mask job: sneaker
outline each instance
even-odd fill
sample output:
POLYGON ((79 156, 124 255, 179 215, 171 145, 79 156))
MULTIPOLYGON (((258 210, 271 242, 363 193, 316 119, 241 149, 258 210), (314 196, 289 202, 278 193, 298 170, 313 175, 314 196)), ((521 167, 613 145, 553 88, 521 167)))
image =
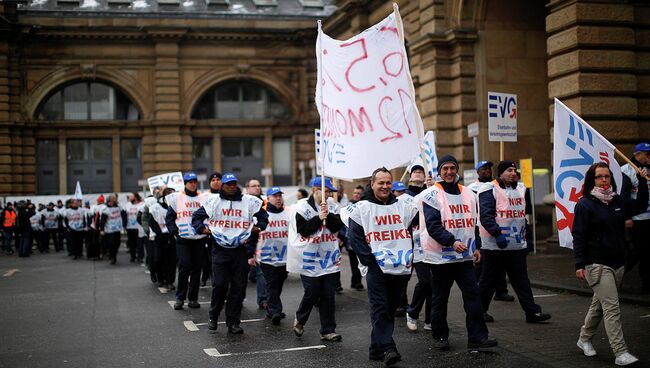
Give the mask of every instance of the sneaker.
POLYGON ((324 341, 333 341, 337 342, 342 340, 342 336, 336 333, 330 333, 326 334, 322 334, 320 335, 320 339, 324 341))
POLYGON ((639 361, 639 359, 627 352, 625 352, 621 354, 617 356, 616 355, 615 364, 618 366, 626 366, 632 364, 633 364, 639 361))
POLYGON ((477 342, 468 342, 467 347, 474 350, 489 348, 494 347, 498 345, 498 343, 496 339, 492 339, 486 338, 484 340, 477 342))
POLYGON ((408 313, 406 315, 406 322, 407 328, 411 331, 417 331, 417 319, 414 319, 410 317, 408 313))
POLYGON ((228 327, 228 333, 233 334, 243 334, 244 332, 244 330, 238 325, 240 324, 233 324, 229 326, 228 327))
POLYGON ((189 308, 193 308, 195 309, 200 308, 200 305, 198 301, 189 301, 188 306, 189 308))
POLYGON ((495 321, 493 317, 486 312, 485 312, 483 316, 486 323, 491 323, 495 321))
POLYGON ((577 346, 583 351, 584 355, 589 357, 596 356, 597 354, 590 340, 584 341, 580 338, 577 342, 577 346))
POLYGON ((336 293, 340 295, 341 294, 343 293, 343 289, 340 285, 338 288, 337 286, 336 293))
POLYGON ((429 331, 433 330, 432 329, 431 323, 425 323, 423 329, 429 331))
POLYGON ((280 325, 280 322, 283 317, 282 316, 280 313, 276 313, 271 316, 271 320, 273 325, 280 325))
POLYGON ((397 352, 394 350, 388 350, 384 355, 383 362, 385 367, 390 366, 391 366, 401 361, 401 355, 397 352))
POLYGON ((447 338, 434 338, 434 344, 433 344, 435 349, 441 351, 446 351, 450 350, 450 345, 447 338))
POLYGON ((541 313, 529 314, 531 315, 526 315, 526 322, 529 323, 539 323, 550 319, 552 315, 545 313, 543 313, 539 312, 541 313))
POLYGON ((293 328, 293 330, 295 334, 297 337, 301 337, 303 335, 304 331, 304 326, 298 323, 297 319, 294 319, 293 328))
POLYGON ((208 325, 208 329, 212 331, 218 330, 217 329, 218 324, 216 320, 209 320, 208 325))
POLYGON ((180 300, 176 300, 173 307, 174 307, 174 310, 181 310, 183 309, 184 301, 180 300))
POLYGON ((494 298, 492 298, 496 301, 513 302, 515 299, 515 297, 506 293, 504 294, 495 294, 494 298))

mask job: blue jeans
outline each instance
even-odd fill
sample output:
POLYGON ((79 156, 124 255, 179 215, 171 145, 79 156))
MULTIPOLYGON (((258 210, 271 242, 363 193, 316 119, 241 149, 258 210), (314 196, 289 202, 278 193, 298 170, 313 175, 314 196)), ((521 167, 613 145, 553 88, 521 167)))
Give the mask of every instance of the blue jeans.
POLYGON ((12 236, 12 231, 8 229, 5 229, 4 231, 4 235, 3 250, 7 252, 13 251, 12 250, 11 246, 12 236))
POLYGON ((257 301, 258 305, 267 304, 266 287, 266 281, 259 265, 255 266, 256 278, 256 283, 257 301))
POLYGON ((23 232, 21 236, 21 242, 19 250, 19 256, 20 256, 24 257, 29 255, 32 245, 32 233, 30 232, 23 232))

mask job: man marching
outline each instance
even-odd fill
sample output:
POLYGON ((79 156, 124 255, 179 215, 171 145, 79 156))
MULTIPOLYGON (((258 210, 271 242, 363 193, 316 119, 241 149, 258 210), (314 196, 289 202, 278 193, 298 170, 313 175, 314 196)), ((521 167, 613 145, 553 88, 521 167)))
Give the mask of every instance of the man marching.
POLYGON ((497 341, 488 337, 488 330, 484 321, 479 290, 472 263, 480 261, 480 253, 476 250, 475 229, 477 217, 477 207, 475 194, 459 183, 457 159, 447 154, 438 161, 438 172, 441 180, 420 195, 418 205, 420 220, 420 238, 425 255, 424 262, 429 263, 432 276, 432 332, 435 348, 442 351, 450 350, 447 316, 448 300, 451 288, 455 281, 461 291, 466 315, 466 326, 468 337, 467 348, 473 350, 497 346, 497 341))
POLYGON ((169 207, 165 218, 165 222, 169 233, 176 237, 176 248, 178 260, 178 280, 174 310, 182 310, 186 297, 189 301, 188 308, 200 308, 198 301, 201 268, 206 240, 206 234, 196 233, 191 225, 192 214, 201 207, 202 202, 197 191, 197 175, 193 172, 186 172, 183 177, 185 186, 184 191, 169 194, 165 199, 169 207))
POLYGON ((211 235, 214 241, 212 253, 213 287, 208 326, 209 330, 216 330, 218 318, 225 303, 226 307, 226 323, 229 334, 241 334, 245 331, 240 327, 242 304, 245 296, 246 282, 250 264, 255 265, 254 253, 255 249, 253 244, 251 248, 246 247, 247 242, 252 233, 266 229, 268 221, 267 213, 262 207, 262 200, 253 196, 243 194, 237 184, 238 180, 233 173, 224 173, 222 177, 222 186, 220 192, 209 197, 202 206, 192 215, 192 225, 196 232, 200 234, 211 235), (206 228, 205 220, 209 220, 206 228))
POLYGON ((296 206, 296 214, 292 218, 290 226, 287 268, 290 272, 300 274, 304 290, 304 294, 295 316, 293 331, 299 338, 304 332, 304 326, 307 322, 314 306, 318 305, 321 323, 320 338, 325 341, 341 341, 341 335, 336 333, 335 309, 335 293, 339 282, 340 262, 340 252, 336 233, 344 226, 339 215, 334 213, 337 209, 336 203, 332 201, 325 202, 336 190, 328 177, 324 180, 325 192, 322 191, 322 177, 318 176, 310 181, 312 194, 306 199, 301 199, 296 206))
POLYGON ((106 205, 101 211, 100 216, 100 222, 99 229, 109 256, 110 264, 116 264, 116 259, 120 243, 120 235, 126 223, 126 213, 118 204, 116 195, 109 195, 106 205))
POLYGON ((417 208, 409 201, 399 201, 392 192, 392 174, 384 167, 374 170, 371 179, 371 193, 367 199, 356 203, 355 207, 349 215, 348 239, 360 261, 367 269, 366 277, 371 315, 372 328, 369 360, 382 360, 387 367, 402 360, 392 336, 394 328, 394 315, 408 283, 411 271, 413 247, 409 228, 417 213, 417 208))
POLYGON ((525 186, 516 180, 516 164, 511 161, 501 161, 497 167, 497 179, 491 182, 483 184, 479 190, 480 214, 480 221, 479 225, 483 256, 483 268, 479 283, 481 291, 482 306, 485 313, 484 317, 487 322, 495 321, 487 312, 497 285, 502 278, 503 269, 507 274, 510 282, 517 295, 520 304, 526 315, 526 323, 537 323, 550 319, 551 315, 542 312, 540 306, 535 304, 528 277, 526 260, 527 250, 525 231, 526 220, 525 215, 525 186))
POLYGON ((267 198, 266 210, 268 214, 268 226, 264 231, 260 232, 257 244, 256 259, 266 281, 267 318, 271 318, 273 325, 279 325, 281 320, 285 318, 283 311, 282 301, 280 297, 284 283, 287 278, 286 263, 288 232, 290 217, 290 212, 284 205, 282 197, 283 193, 279 187, 275 186, 268 189, 266 194, 267 198))
POLYGON ((79 206, 80 202, 78 199, 73 199, 70 204, 70 208, 66 209, 63 216, 64 223, 69 232, 69 236, 68 238, 71 243, 69 246, 72 254, 75 260, 80 259, 83 255, 83 241, 87 218, 85 209, 79 206))

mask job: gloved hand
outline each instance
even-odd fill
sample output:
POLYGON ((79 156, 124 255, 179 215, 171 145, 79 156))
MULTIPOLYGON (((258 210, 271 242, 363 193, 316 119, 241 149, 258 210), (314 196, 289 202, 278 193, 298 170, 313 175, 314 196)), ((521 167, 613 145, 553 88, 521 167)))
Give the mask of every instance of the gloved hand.
POLYGON ((503 234, 500 234, 500 235, 496 237, 496 241, 497 245, 500 249, 503 249, 507 247, 508 245, 508 241, 507 237, 503 234))

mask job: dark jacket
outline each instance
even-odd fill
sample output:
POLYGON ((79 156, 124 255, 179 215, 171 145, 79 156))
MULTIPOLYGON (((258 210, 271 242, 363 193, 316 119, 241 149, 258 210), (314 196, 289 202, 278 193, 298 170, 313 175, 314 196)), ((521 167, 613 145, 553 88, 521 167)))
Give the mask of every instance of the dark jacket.
POLYGON ((18 211, 17 220, 18 230, 22 233, 32 232, 30 218, 36 214, 34 208, 29 209, 24 207, 18 211))
MULTIPOLYGON (((376 259, 373 254, 371 248, 366 239, 366 234, 364 229, 361 225, 350 219, 348 223, 349 227, 348 232, 348 242, 356 254, 361 264, 369 267, 377 265, 376 259)), ((391 193, 386 203, 383 202, 377 199, 371 191, 365 196, 368 201, 379 205, 392 205, 398 201, 396 196, 391 193)), ((418 223, 417 215, 409 225, 409 230, 413 225, 418 223)))
MULTIPOLYGON (((427 231, 430 237, 443 246, 451 248, 456 240, 455 236, 444 228, 441 218, 441 214, 439 210, 432 207, 425 203, 423 203, 423 214, 424 214, 427 231)), ((439 182, 443 188, 445 192, 454 195, 459 195, 460 191, 458 182, 458 178, 454 183, 447 183, 443 181, 439 182)))
MULTIPOLYGON (((191 223, 197 234, 201 234, 206 226, 205 227, 204 221, 210 217, 206 212, 204 207, 202 206, 194 212, 192 216, 191 223)), ((260 210, 253 215, 257 219, 257 223, 255 226, 264 231, 268 225, 268 214, 264 208, 260 208, 260 210)), ((238 201, 242 201, 243 195, 240 188, 237 188, 237 192, 232 195, 227 195, 224 191, 220 191, 219 194, 222 199, 232 201, 230 202, 238 201)), ((256 242, 248 241, 245 244, 248 258, 253 258, 256 247, 256 242)))
POLYGON ((410 184, 405 192, 407 194, 408 194, 413 197, 417 196, 419 194, 426 189, 427 189, 426 185, 424 185, 421 187, 411 185, 410 184))
MULTIPOLYGON (((303 218, 300 214, 296 213, 296 229, 298 233, 304 237, 309 237, 320 229, 322 224, 322 221, 318 215, 310 219, 303 218)), ((340 215, 328 213, 325 226, 332 233, 338 232, 344 225, 340 218, 340 215)), ((308 203, 315 211, 320 212, 320 207, 317 207, 314 200, 313 195, 310 195, 307 201, 308 203)))
POLYGON ((587 192, 575 205, 573 228, 572 228, 574 256, 576 261, 575 265, 576 269, 582 269, 587 265, 595 263, 602 264, 615 268, 619 268, 625 264, 626 243, 625 236, 625 220, 645 211, 648 201, 648 191, 645 178, 638 177, 640 185, 636 200, 625 198, 616 194, 608 206, 587 192))

